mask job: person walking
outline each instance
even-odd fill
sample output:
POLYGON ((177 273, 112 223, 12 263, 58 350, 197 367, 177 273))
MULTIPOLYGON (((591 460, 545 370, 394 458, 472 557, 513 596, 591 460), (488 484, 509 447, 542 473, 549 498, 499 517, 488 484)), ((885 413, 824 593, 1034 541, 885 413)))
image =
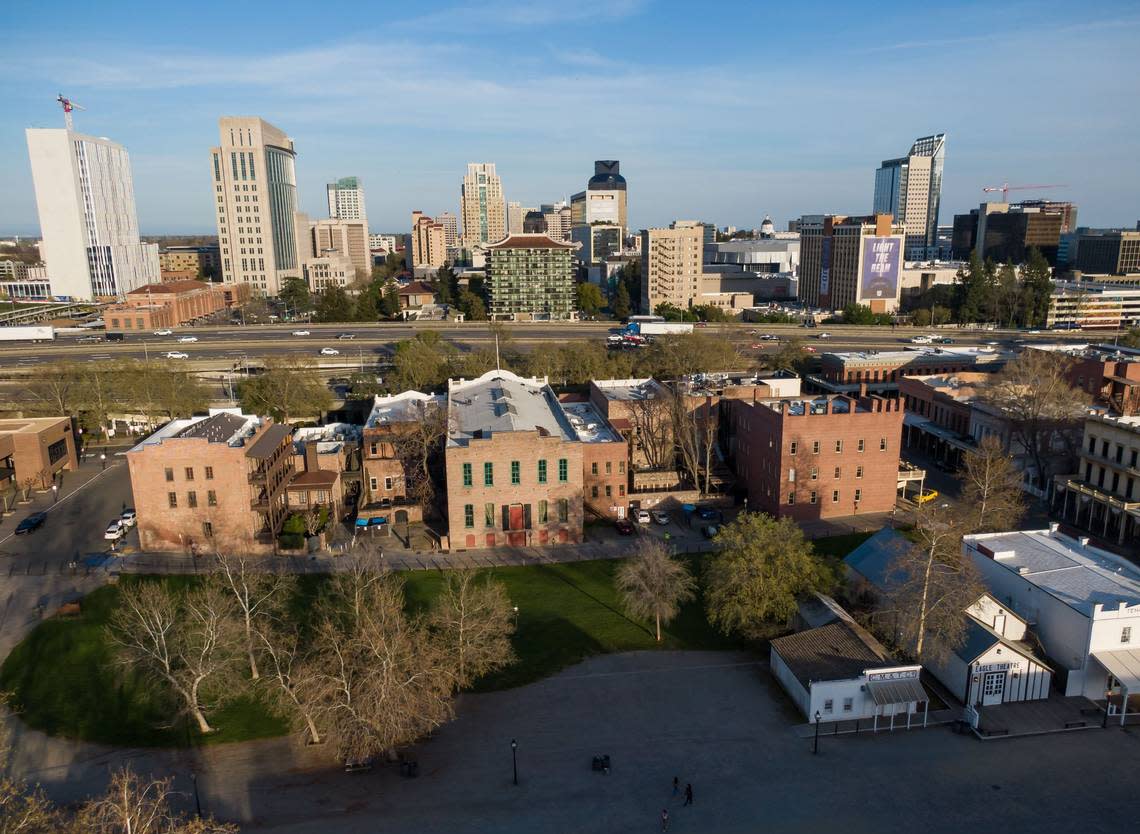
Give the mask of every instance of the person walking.
POLYGON ((669 815, 667 809, 663 809, 661 813, 661 818, 662 832, 667 831, 669 824, 669 815))
POLYGON ((676 797, 680 794, 679 781, 679 777, 675 776, 673 780, 672 787, 672 796, 676 797))
POLYGON ((685 790, 685 800, 683 804, 684 806, 693 805, 693 791, 691 783, 687 783, 685 790))

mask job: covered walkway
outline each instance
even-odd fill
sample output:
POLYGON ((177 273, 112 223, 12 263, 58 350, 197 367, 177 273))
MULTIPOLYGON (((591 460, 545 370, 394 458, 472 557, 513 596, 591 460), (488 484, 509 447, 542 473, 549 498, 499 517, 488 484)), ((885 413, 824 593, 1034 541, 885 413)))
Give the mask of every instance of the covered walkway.
POLYGON ((1117 649, 1117 650, 1093 652, 1092 656, 1109 674, 1106 695, 1108 714, 1115 721, 1118 714, 1120 724, 1124 725, 1129 715, 1140 716, 1140 708, 1135 708, 1129 713, 1130 702, 1133 707, 1137 706, 1131 699, 1140 700, 1140 649, 1117 649))

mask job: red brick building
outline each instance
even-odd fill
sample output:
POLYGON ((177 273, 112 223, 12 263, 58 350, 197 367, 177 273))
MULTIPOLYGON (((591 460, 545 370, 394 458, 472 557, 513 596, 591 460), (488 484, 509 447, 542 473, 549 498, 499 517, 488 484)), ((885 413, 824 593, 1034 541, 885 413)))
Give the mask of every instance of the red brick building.
POLYGON ((144 286, 128 292, 122 302, 108 306, 103 313, 107 331, 142 331, 178 326, 198 321, 225 309, 244 304, 249 298, 248 285, 223 285, 194 280, 176 280, 144 286))
POLYGON ((582 443, 584 503, 587 513, 600 518, 624 518, 628 515, 629 500, 627 493, 629 482, 629 452, 627 440, 606 420, 592 403, 577 397, 562 397, 562 406, 582 443))
POLYGON ((856 397, 841 396, 724 401, 730 405, 728 420, 736 475, 747 491, 750 509, 760 510, 777 517, 790 517, 799 522, 859 514, 888 512, 895 506, 903 412, 901 400, 863 395, 856 397))
POLYGON ((362 481, 359 518, 383 520, 385 524, 404 523, 422 521, 425 515, 425 508, 409 496, 409 477, 397 453, 396 442, 400 436, 416 431, 420 424, 431 410, 444 408, 444 397, 412 391, 406 391, 396 395, 375 398, 372 410, 363 428, 361 445, 362 481))
POLYGON ((26 487, 43 490, 48 489, 62 470, 75 470, 78 466, 74 427, 70 417, 41 417, 37 418, 10 418, 0 420, 0 490, 26 487))
POLYGON ((1090 395, 1096 403, 1108 406, 1125 417, 1140 414, 1140 349, 1101 345, 1094 345, 1065 351, 1074 360, 1069 372, 1069 382, 1090 395))
POLYGON ((809 378, 813 384, 829 392, 851 394, 857 394, 860 385, 866 384, 868 392, 883 393, 898 391, 898 381, 907 376, 919 376, 960 373, 966 371, 996 372, 1011 358, 1010 354, 987 348, 928 348, 914 350, 868 351, 829 353, 821 354, 821 374, 809 378))

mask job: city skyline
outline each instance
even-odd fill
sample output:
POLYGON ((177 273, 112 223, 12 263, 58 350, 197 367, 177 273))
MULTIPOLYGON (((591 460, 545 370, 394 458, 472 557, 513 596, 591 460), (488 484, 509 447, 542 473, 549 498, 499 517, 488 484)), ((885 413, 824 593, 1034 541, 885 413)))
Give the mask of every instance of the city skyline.
POLYGON ((63 127, 55 95, 61 91, 88 109, 75 113, 76 131, 112 139, 131 153, 142 234, 213 233, 211 187, 202 166, 222 115, 260 116, 296 142, 299 209, 324 217, 327 183, 350 173, 367 185, 369 225, 376 231, 403 230, 409 210, 458 212, 458 186, 469 161, 496 162, 506 200, 534 206, 575 194, 597 159, 619 159, 630 182, 630 230, 701 217, 722 226, 756 227, 767 212, 781 229, 788 219, 811 213, 866 214, 871 210, 875 169, 919 136, 945 132, 948 137, 940 226, 987 199, 982 186, 1068 182, 1069 187, 1019 195, 1072 201, 1081 207, 1081 225, 1134 227, 1139 214, 1140 171, 1133 154, 1140 113, 1124 104, 1140 93, 1140 60, 1131 48, 1140 17, 1125 3, 1098 3, 1076 22, 1061 3, 992 9, 949 3, 929 11, 895 4, 872 17, 856 8, 757 9, 738 3, 716 19, 664 14, 676 4, 646 0, 586 1, 567 7, 538 8, 505 2, 473 7, 460 5, 324 38, 261 17, 252 43, 241 20, 257 11, 228 8, 234 26, 223 32, 210 25, 209 9, 137 15, 130 4, 99 10, 71 4, 28 6, 15 13, 9 61, 8 118, 0 132, 0 187, 9 198, 0 206, 0 233, 38 234, 35 201, 22 131, 29 127, 63 127), (495 48, 483 50, 466 38, 475 22, 496 26, 495 48), (1010 97, 1004 92, 1029 70, 1036 95, 1010 97), (855 74, 866 81, 858 88, 837 83, 855 74), (751 33, 763 34, 764 52, 754 51, 751 33), (69 45, 63 55, 45 47, 62 40, 69 45), (1050 56, 1082 55, 1076 65, 1050 56), (701 182, 701 189, 676 187, 684 181, 701 182))

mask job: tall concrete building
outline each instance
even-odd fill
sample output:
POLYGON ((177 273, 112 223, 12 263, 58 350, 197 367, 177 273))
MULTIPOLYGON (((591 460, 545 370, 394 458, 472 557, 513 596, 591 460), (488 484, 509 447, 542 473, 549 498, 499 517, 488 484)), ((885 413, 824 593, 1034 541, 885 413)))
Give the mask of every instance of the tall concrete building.
POLYGON ((211 172, 215 195, 219 244, 221 248, 223 281, 227 283, 247 283, 256 294, 276 296, 285 277, 300 277, 301 273, 297 250, 294 218, 297 208, 294 147, 291 139, 279 129, 258 117, 221 117, 219 121, 220 145, 211 150, 211 172))
POLYGON ((507 234, 521 234, 523 231, 523 223, 526 215, 531 209, 522 205, 520 202, 512 201, 507 203, 507 234))
POLYGON ((443 224, 419 211, 412 211, 412 218, 410 264, 413 269, 430 267, 437 269, 445 265, 447 260, 446 230, 443 224))
POLYGON ((876 172, 873 205, 873 214, 891 214, 897 222, 906 226, 906 258, 911 261, 930 258, 936 246, 942 176, 945 156, 945 134, 937 134, 916 139, 908 154, 901 158, 885 160, 876 172))
POLYGON ((571 239, 580 245, 577 256, 580 261, 587 264, 602 263, 607 257, 619 253, 628 228, 627 207, 627 182, 620 172, 620 162, 616 160, 597 160, 595 164, 595 175, 589 179, 585 190, 571 196, 571 239))
POLYGON ((358 177, 344 177, 326 186, 330 218, 337 219, 366 222, 366 209, 363 189, 358 177))
POLYGON ((1049 201, 1028 201, 1023 203, 988 202, 966 215, 955 215, 951 250, 954 258, 966 259, 972 250, 983 260, 989 259, 997 263, 1024 263, 1030 248, 1037 248, 1051 265, 1057 266, 1063 229, 1075 217, 1076 207, 1071 204, 1049 201))
POLYGON ((863 217, 808 215, 800 219, 800 298, 810 305, 838 311, 850 304, 867 305, 875 312, 892 312, 897 308, 901 285, 900 272, 904 261, 903 252, 906 236, 905 225, 893 221, 890 213, 863 217))
POLYGON ((641 231, 641 283, 642 289, 641 310, 650 314, 661 302, 670 304, 686 310, 701 293, 704 278, 703 263, 704 229, 702 224, 690 221, 676 221, 671 228, 652 228, 641 231))
POLYGON ((354 281, 367 279, 371 272, 371 254, 366 222, 340 219, 311 219, 304 213, 296 212, 294 222, 297 238, 296 248, 299 267, 311 290, 319 290, 331 285, 346 286, 354 281))
POLYGON ((488 245, 487 285, 489 297, 489 311, 491 318, 509 320, 563 320, 572 318, 576 307, 571 245, 555 241, 544 235, 509 235, 504 240, 488 245))
POLYGON ((107 139, 87 136, 68 129, 28 129, 26 133, 42 237, 41 253, 46 262, 52 295, 84 300, 119 297, 133 289, 161 280, 157 245, 140 242, 129 155, 122 146, 107 139))
POLYGON ((571 208, 564 200, 551 204, 543 204, 540 208, 546 223, 546 232, 554 241, 569 242, 571 238, 571 208))
POLYGON ((501 181, 496 172, 495 163, 469 163, 461 188, 461 209, 464 244, 469 247, 481 246, 501 240, 507 235, 507 224, 506 209, 501 181))
POLYGON ((455 214, 447 211, 436 214, 435 220, 442 225, 444 232, 444 239, 445 245, 449 250, 458 247, 460 243, 457 218, 455 214))

